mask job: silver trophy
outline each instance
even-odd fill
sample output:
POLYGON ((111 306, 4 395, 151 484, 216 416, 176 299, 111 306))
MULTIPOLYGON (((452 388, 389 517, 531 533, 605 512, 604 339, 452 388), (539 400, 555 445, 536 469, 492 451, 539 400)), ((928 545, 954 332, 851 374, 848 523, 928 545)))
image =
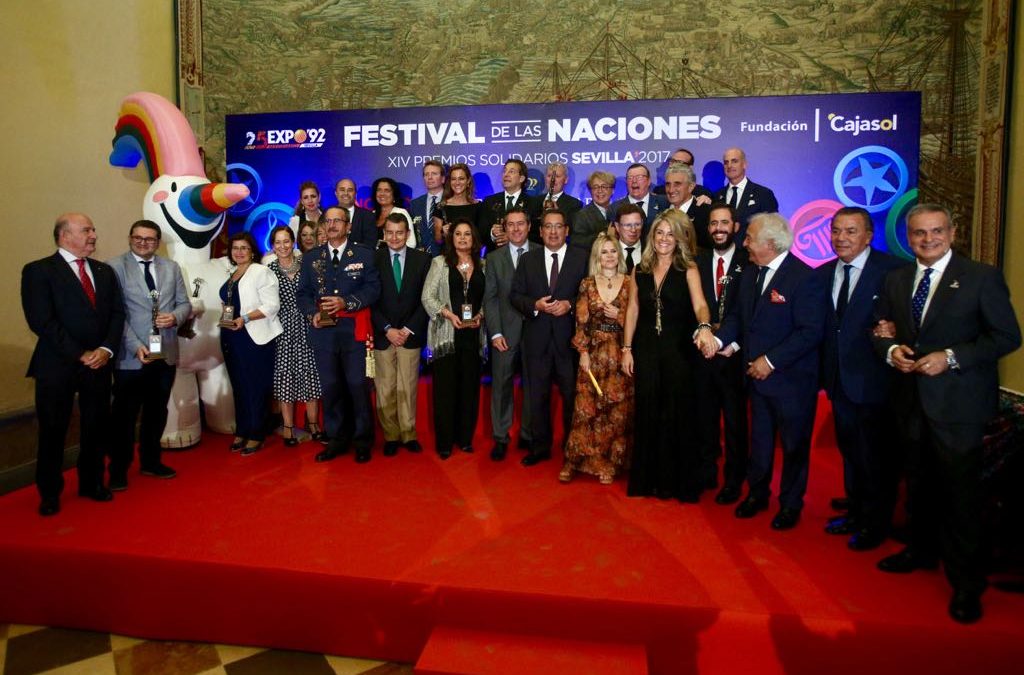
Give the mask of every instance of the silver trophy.
POLYGON ((158 290, 154 289, 149 294, 152 301, 152 327, 148 345, 149 355, 146 360, 165 359, 162 347, 162 338, 160 330, 157 325, 157 317, 159 312, 160 294, 158 290))

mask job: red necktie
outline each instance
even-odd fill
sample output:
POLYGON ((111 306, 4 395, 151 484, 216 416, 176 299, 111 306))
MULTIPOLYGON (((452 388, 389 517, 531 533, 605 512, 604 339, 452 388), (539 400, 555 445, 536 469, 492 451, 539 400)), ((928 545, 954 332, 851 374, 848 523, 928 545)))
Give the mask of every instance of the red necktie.
POLYGON ((723 286, 722 280, 724 276, 724 258, 719 257, 718 260, 715 279, 716 283, 716 298, 720 299, 722 295, 724 284, 723 286))
POLYGON ((85 259, 80 258, 75 261, 78 265, 79 271, 79 277, 86 295, 94 309, 96 306, 96 296, 93 284, 85 268, 85 259))

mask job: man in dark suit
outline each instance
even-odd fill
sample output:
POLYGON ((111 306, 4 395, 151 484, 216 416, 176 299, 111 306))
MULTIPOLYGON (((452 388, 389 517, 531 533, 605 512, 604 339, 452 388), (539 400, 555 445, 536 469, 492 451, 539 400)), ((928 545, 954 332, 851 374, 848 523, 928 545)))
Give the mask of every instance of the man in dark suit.
POLYGON ((406 246, 409 235, 408 221, 402 213, 391 213, 385 220, 384 239, 386 246, 376 250, 375 261, 381 280, 380 298, 372 307, 376 369, 374 376, 378 417, 385 437, 383 455, 394 456, 402 445, 412 452, 420 452, 421 448, 416 435, 416 408, 420 354, 426 340, 428 317, 420 300, 432 256, 422 251, 406 246))
POLYGON ((124 307, 120 289, 113 271, 107 264, 88 258, 95 250, 97 235, 90 217, 80 213, 66 213, 57 218, 53 233, 58 252, 50 256, 30 263, 23 267, 21 289, 23 310, 29 327, 39 338, 30 361, 27 376, 35 378, 35 398, 39 430, 36 471, 36 485, 41 497, 39 515, 52 516, 60 511, 60 496, 64 483, 62 472, 64 444, 77 391, 81 424, 79 457, 77 463, 80 496, 103 502, 112 500, 112 493, 104 486, 102 437, 108 432, 111 384, 111 359, 121 340, 124 321, 124 307))
POLYGON ((493 242, 496 247, 505 245, 509 239, 502 226, 502 220, 506 212, 514 206, 524 209, 530 214, 531 223, 530 240, 540 244, 540 235, 533 226, 539 217, 541 209, 539 201, 526 194, 525 187, 527 176, 527 166, 519 159, 510 159, 504 165, 502 176, 503 191, 489 196, 482 201, 478 214, 477 227, 481 243, 493 242))
MULTIPOLYGON (((695 385, 701 394, 698 398, 698 421, 700 425, 701 461, 701 477, 704 488, 711 489, 717 486, 718 460, 722 455, 721 438, 721 421, 724 417, 725 439, 725 462, 723 470, 723 486, 714 500, 723 506, 738 501, 746 474, 749 450, 747 400, 744 378, 744 364, 741 356, 729 356, 719 353, 709 360, 699 359, 695 369, 695 385)), ((734 212, 728 205, 719 204, 711 207, 707 229, 709 238, 713 243, 712 250, 702 252, 696 259, 704 295, 710 312, 713 329, 717 330, 728 312, 738 301, 740 275, 748 263, 746 250, 736 245, 734 238, 738 228, 734 212)))
POLYGON ((530 453, 522 460, 523 466, 530 466, 551 458, 552 432, 550 405, 550 392, 552 380, 557 384, 562 399, 563 434, 567 437, 571 424, 575 393, 576 357, 570 343, 575 330, 575 303, 581 281, 587 274, 588 257, 581 249, 566 246, 567 224, 564 214, 557 210, 550 210, 543 215, 542 233, 544 245, 524 254, 514 274, 511 299, 513 305, 525 318, 523 346, 526 374, 531 390, 530 398, 532 443, 530 453))
MULTIPOLYGON (((711 200, 709 197, 699 197, 693 192, 696 185, 695 177, 692 168, 684 164, 672 164, 667 170, 665 176, 666 197, 670 207, 686 213, 693 225, 696 238, 696 246, 703 251, 714 247, 708 232, 708 224, 711 200)), ((695 256, 699 251, 695 249, 690 252, 695 256)))
POLYGON ((337 206, 345 210, 348 216, 350 225, 349 240, 373 248, 377 246, 377 235, 376 220, 372 211, 360 206, 355 203, 357 189, 355 184, 351 179, 343 178, 336 183, 335 194, 337 201, 337 206))
POLYGON ((441 162, 432 159, 425 162, 422 174, 425 190, 425 194, 419 196, 411 201, 409 211, 419 248, 433 256, 440 255, 443 246, 434 240, 433 217, 442 200, 445 177, 445 169, 441 162))
POLYGON ((633 204, 627 204, 622 206, 615 216, 614 228, 619 246, 626 266, 626 275, 631 274, 635 266, 640 263, 645 241, 641 237, 644 220, 644 215, 641 208, 633 204))
POLYGON ((298 309, 312 321, 308 339, 313 350, 322 387, 325 426, 329 441, 326 449, 315 456, 318 462, 329 461, 346 452, 351 444, 356 448, 356 462, 369 462, 374 432, 374 426, 365 369, 366 341, 372 337, 373 331, 369 308, 379 298, 381 285, 372 249, 350 240, 348 214, 343 207, 330 207, 325 214, 328 242, 304 255, 296 294, 298 309), (329 326, 322 322, 323 314, 337 322, 329 326))
POLYGON ((130 227, 129 251, 111 261, 110 265, 118 279, 124 298, 125 322, 123 334, 114 368, 113 431, 112 435, 109 488, 114 491, 127 489, 127 473, 133 459, 136 425, 141 411, 139 430, 139 461, 142 475, 168 479, 177 475, 174 470, 162 463, 161 440, 168 416, 167 407, 175 377, 178 353, 177 326, 186 321, 192 310, 180 268, 176 262, 156 255, 162 234, 158 224, 148 220, 139 220, 130 227), (158 329, 157 342, 152 339, 154 327, 158 329))
POLYGON ((825 289, 817 284, 812 269, 790 252, 793 234, 786 220, 778 213, 764 213, 752 217, 745 240, 750 262, 741 274, 739 301, 726 316, 716 335, 728 356, 733 342, 738 341, 748 365, 746 373, 750 379, 751 425, 751 454, 748 467, 749 495, 735 510, 737 518, 750 518, 769 506, 776 433, 781 439, 783 462, 779 499, 781 508, 770 524, 780 531, 794 527, 799 521, 807 483, 809 456, 818 392, 818 352, 823 332, 827 305, 825 289))
MULTIPOLYGON (((527 239, 530 227, 529 214, 523 209, 514 206, 505 216, 505 231, 508 237, 508 246, 496 248, 487 254, 483 308, 491 344, 491 415, 494 443, 491 453, 492 460, 501 461, 505 457, 510 440, 509 431, 514 417, 514 373, 517 361, 521 366, 524 361, 522 347, 523 317, 512 305, 510 298, 514 274, 523 255, 536 246, 527 239)), ((523 366, 523 397, 519 441, 520 447, 528 447, 531 439, 530 388, 523 366)))
POLYGON ((982 616, 980 597, 987 585, 982 540, 982 470, 984 425, 996 414, 998 395, 998 359, 1021 346, 1021 334, 1003 277, 998 270, 952 252, 955 230, 949 210, 938 204, 918 204, 907 213, 907 236, 917 264, 891 272, 886 278, 879 304, 879 314, 894 325, 874 341, 877 351, 897 372, 893 400, 907 444, 907 468, 911 535, 905 549, 878 562, 881 570, 900 574, 923 568, 934 568, 940 559, 954 592, 948 609, 953 620, 969 624, 982 616))
POLYGON ((582 201, 571 195, 565 194, 564 189, 568 181, 568 170, 567 165, 561 162, 553 162, 547 166, 546 175, 545 191, 542 204, 545 210, 553 208, 561 211, 566 215, 567 221, 571 226, 577 213, 582 209, 583 205, 582 201))
MULTIPOLYGON (((680 163, 689 166, 696 175, 695 160, 693 154, 688 149, 682 148, 678 148, 670 154, 668 159, 663 166, 666 171, 673 164, 680 163)), ((713 193, 705 187, 696 183, 692 193, 697 197, 706 197, 709 202, 713 201, 713 193)), ((667 195, 666 185, 658 185, 651 191, 655 194, 660 195, 667 195)))
POLYGON ((735 209, 740 226, 740 230, 737 236, 738 240, 743 241, 748 223, 754 214, 778 212, 778 202, 772 190, 765 186, 752 182, 746 175, 748 165, 744 150, 734 147, 726 150, 723 156, 723 168, 728 184, 715 193, 715 201, 729 204, 735 209))
POLYGON ((617 220, 617 215, 620 209, 627 205, 635 205, 639 207, 645 216, 642 234, 642 240, 646 241, 649 229, 657 215, 668 207, 668 202, 663 196, 655 195, 650 192, 651 183, 649 170, 644 164, 634 163, 627 169, 626 180, 628 195, 612 203, 611 208, 613 215, 613 219, 617 220))
POLYGON ((589 255, 594 241, 598 233, 607 232, 612 219, 610 211, 611 199, 614 189, 616 180, 613 174, 602 171, 594 171, 588 179, 588 186, 592 198, 591 202, 576 213, 572 221, 571 234, 569 240, 570 245, 581 248, 589 255))
POLYGON ((816 269, 818 283, 828 290, 831 302, 821 352, 821 382, 832 403, 836 440, 844 462, 844 481, 849 507, 847 515, 831 519, 825 529, 829 534, 852 535, 847 545, 854 550, 867 550, 881 545, 889 528, 896 492, 892 459, 897 451, 890 434, 896 422, 888 405, 891 375, 884 363, 874 355, 871 333, 876 322, 876 304, 886 273, 904 265, 904 261, 872 248, 873 224, 869 213, 861 207, 843 207, 836 212, 831 223, 831 241, 838 258, 816 269))

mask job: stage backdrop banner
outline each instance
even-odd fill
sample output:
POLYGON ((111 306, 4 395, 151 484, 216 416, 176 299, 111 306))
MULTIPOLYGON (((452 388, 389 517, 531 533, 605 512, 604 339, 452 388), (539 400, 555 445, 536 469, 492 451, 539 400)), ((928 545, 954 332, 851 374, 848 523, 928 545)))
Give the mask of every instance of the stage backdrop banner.
POLYGON ((772 189, 796 233, 794 253, 815 267, 834 257, 829 244, 829 219, 840 206, 862 206, 871 213, 875 226, 874 246, 909 258, 903 215, 916 202, 920 135, 920 96, 919 92, 797 96, 554 103, 249 114, 226 116, 227 180, 248 185, 251 197, 229 211, 228 231, 250 230, 265 249, 270 228, 288 221, 295 209, 299 183, 310 179, 320 186, 323 208, 334 204, 334 183, 350 177, 358 187, 357 202, 366 206, 372 181, 385 175, 398 181, 407 200, 422 193, 422 167, 429 158, 450 165, 461 161, 472 169, 478 199, 501 190, 501 170, 506 159, 519 158, 529 167, 528 193, 544 193, 546 165, 557 160, 569 166, 568 192, 588 202, 587 176, 600 169, 617 176, 614 200, 626 194, 624 177, 629 164, 644 163, 652 172, 652 185, 661 183, 669 155, 680 146, 693 152, 698 181, 713 192, 726 184, 720 157, 733 145, 746 151, 749 178, 772 189))

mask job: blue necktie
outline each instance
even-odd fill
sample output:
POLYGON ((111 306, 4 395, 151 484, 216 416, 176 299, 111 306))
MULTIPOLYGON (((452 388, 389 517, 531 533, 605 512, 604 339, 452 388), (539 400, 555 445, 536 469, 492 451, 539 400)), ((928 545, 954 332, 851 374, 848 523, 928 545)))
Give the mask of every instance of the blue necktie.
POLYGON ((923 315, 930 288, 930 276, 933 271, 933 268, 926 268, 924 274, 917 287, 912 299, 912 312, 916 328, 920 329, 921 322, 923 315))
POLYGON ((843 280, 841 285, 836 303, 836 315, 841 320, 848 304, 850 274, 851 264, 845 264, 843 268, 843 280))
POLYGON ((155 280, 151 272, 151 267, 152 261, 142 260, 144 261, 140 261, 144 266, 144 277, 147 287, 151 292, 156 290, 155 280))

